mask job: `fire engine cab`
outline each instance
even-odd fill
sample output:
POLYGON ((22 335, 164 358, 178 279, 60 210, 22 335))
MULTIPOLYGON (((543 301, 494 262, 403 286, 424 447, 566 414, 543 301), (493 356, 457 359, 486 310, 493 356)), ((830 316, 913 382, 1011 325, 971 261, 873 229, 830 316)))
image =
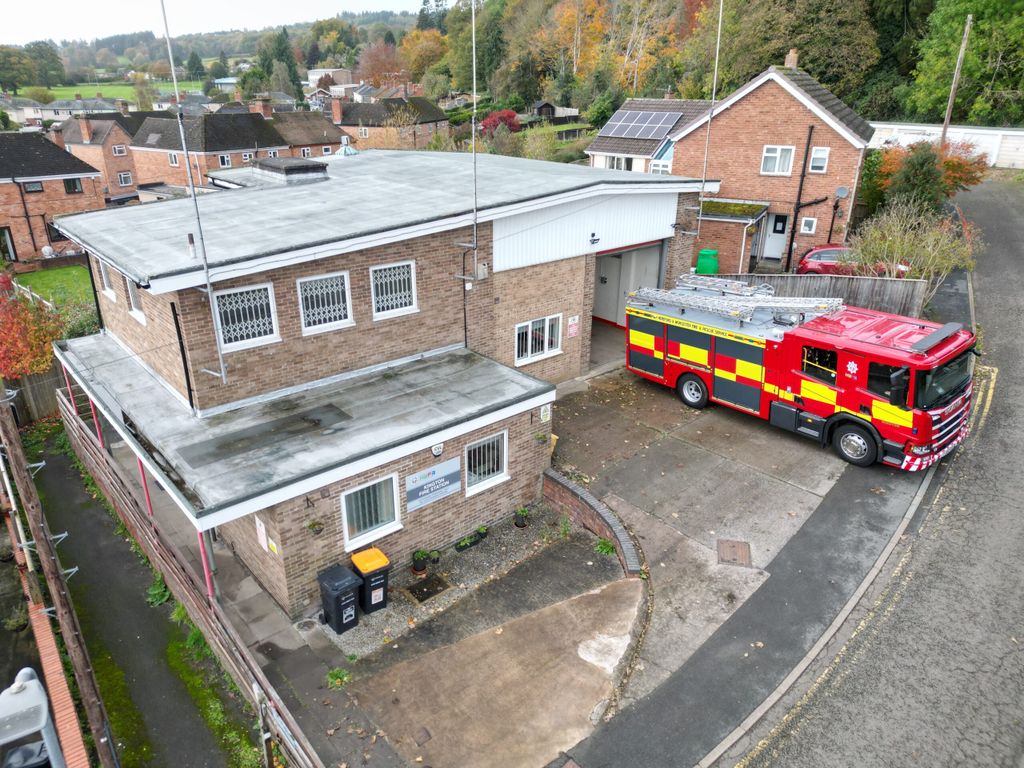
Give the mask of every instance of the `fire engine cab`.
POLYGON ((772 424, 833 446, 837 454, 850 463, 866 467, 878 461, 912 471, 933 465, 962 442, 967 432, 973 380, 974 335, 956 323, 941 325, 923 320, 842 305, 841 299, 776 297, 770 286, 756 286, 737 281, 693 275, 680 277, 674 290, 642 288, 630 294, 627 304, 627 367, 638 375, 676 389, 684 404, 699 409, 713 401, 767 420, 772 424))

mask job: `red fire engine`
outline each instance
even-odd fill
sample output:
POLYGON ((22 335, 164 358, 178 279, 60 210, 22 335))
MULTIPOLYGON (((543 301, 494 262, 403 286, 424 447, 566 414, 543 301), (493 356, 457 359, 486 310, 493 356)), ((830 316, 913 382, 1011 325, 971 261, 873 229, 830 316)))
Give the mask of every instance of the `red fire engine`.
POLYGON ((774 297, 771 287, 693 275, 680 278, 675 290, 642 288, 631 294, 627 306, 627 368, 641 376, 676 389, 685 405, 701 409, 710 401, 761 417, 770 423, 833 446, 840 458, 865 467, 877 461, 915 471, 932 465, 955 448, 966 437, 973 381, 974 334, 953 323, 944 325, 876 311, 844 306, 840 299, 774 297))

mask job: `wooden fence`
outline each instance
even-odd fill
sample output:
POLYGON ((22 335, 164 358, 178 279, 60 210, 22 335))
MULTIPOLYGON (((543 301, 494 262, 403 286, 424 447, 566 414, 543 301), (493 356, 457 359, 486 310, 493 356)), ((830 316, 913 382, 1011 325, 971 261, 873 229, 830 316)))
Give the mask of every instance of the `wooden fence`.
POLYGON ((923 280, 835 275, 751 274, 724 274, 717 277, 742 281, 752 284, 767 284, 773 287, 777 296, 786 297, 825 297, 842 298, 848 305, 915 317, 921 317, 928 282, 923 280))
POLYGON ((88 410, 82 395, 68 397, 63 389, 56 393, 61 415, 72 447, 154 567, 162 574, 174 598, 185 607, 191 619, 202 632, 221 664, 260 715, 261 725, 269 731, 286 754, 290 765, 302 768, 326 768, 323 763, 219 605, 207 599, 204 585, 175 544, 161 532, 157 521, 144 511, 131 486, 120 474, 81 414, 88 410))
POLYGON ((58 364, 55 359, 50 370, 44 373, 25 376, 20 379, 8 382, 8 386, 18 391, 12 402, 18 426, 22 427, 40 419, 58 413, 58 405, 56 391, 63 383, 58 364))

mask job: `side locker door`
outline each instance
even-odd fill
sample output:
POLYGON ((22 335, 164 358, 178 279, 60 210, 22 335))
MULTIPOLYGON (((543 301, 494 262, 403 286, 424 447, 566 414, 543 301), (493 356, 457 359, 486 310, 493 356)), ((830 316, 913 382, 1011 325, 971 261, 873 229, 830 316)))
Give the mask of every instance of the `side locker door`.
POLYGON ((627 314, 628 332, 628 364, 630 368, 664 379, 665 370, 665 324, 631 314, 627 314))
POLYGON ((837 411, 841 410, 846 411, 870 422, 872 418, 872 410, 863 391, 867 389, 868 362, 862 356, 844 351, 839 357, 839 361, 837 374, 838 394, 837 411))
POLYGON ((730 404, 754 413, 760 413, 764 374, 764 346, 723 338, 717 335, 714 340, 715 359, 712 397, 718 401, 730 404))

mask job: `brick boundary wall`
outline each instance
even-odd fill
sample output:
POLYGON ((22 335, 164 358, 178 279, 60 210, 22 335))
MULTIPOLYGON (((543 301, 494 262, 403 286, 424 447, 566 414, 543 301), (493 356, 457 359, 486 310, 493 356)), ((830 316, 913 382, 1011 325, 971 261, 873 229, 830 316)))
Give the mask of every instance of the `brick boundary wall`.
POLYGON ((545 469, 543 480, 543 492, 544 500, 556 509, 566 514, 574 521, 601 538, 606 538, 614 543, 619 560, 627 576, 639 576, 642 570, 639 554, 626 529, 611 510, 588 491, 570 480, 554 469, 545 469))

